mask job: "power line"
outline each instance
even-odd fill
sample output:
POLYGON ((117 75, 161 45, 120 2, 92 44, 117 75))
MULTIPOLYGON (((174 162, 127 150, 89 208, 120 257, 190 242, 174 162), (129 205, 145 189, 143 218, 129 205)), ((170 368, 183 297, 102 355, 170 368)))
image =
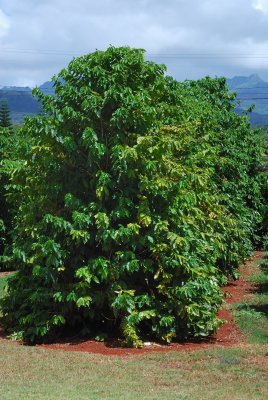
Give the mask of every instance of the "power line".
POLYGON ((253 98, 237 98, 234 100, 268 100, 268 97, 264 97, 260 98, 256 97, 257 98, 251 97, 253 98))
MULTIPOLYGON (((219 54, 211 53, 151 53, 147 52, 149 53, 145 53, 146 56, 152 58, 175 59, 185 59, 198 58, 202 59, 213 58, 234 58, 234 59, 238 58, 261 59, 268 59, 268 54, 240 54, 228 53, 224 54, 224 53, 219 54)), ((9 53, 32 54, 50 55, 67 56, 77 56, 85 53, 83 51, 79 52, 75 51, 62 51, 47 49, 21 49, 4 47, 0 48, 0 53, 9 53)))
POLYGON ((252 90, 263 89, 267 89, 268 91, 268 84, 267 82, 267 86, 263 86, 251 87, 235 88, 231 88, 229 89, 233 91, 242 90, 252 90))
POLYGON ((73 56, 78 55, 81 53, 75 52, 63 52, 51 50, 47 50, 29 49, 25 49, 5 48, 0 48, 0 52, 3 53, 11 53, 30 54, 39 54, 46 55, 50 54, 52 55, 69 56, 73 56))
POLYGON ((188 54, 182 55, 155 55, 155 56, 147 54, 148 57, 153 58, 174 59, 224 59, 222 58, 231 59, 268 59, 268 55, 264 55, 260 56, 256 55, 217 55, 192 55, 188 54))

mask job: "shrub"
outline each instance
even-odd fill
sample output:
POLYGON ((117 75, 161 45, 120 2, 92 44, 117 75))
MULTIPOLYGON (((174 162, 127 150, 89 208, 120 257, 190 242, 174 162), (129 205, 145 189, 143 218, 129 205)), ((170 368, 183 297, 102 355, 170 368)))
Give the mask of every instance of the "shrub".
POLYGON ((224 79, 206 78, 200 81, 180 83, 165 74, 165 67, 144 60, 144 50, 111 47, 105 52, 100 51, 75 59, 54 80, 56 97, 38 94, 43 103, 45 113, 26 121, 22 133, 32 138, 32 146, 25 149, 21 166, 12 172, 9 198, 16 209, 14 236, 9 262, 18 268, 18 272, 10 281, 8 296, 2 301, 3 323, 8 332, 16 332, 29 341, 48 340, 68 327, 93 333, 99 330, 120 328, 127 345, 140 346, 143 335, 148 334, 166 342, 176 339, 205 336, 216 330, 219 324, 216 313, 222 301, 220 288, 229 273, 233 273, 240 259, 247 256, 252 250, 250 240, 259 221, 262 204, 256 169, 261 152, 252 135, 247 119, 233 114, 232 95, 228 94, 224 79))

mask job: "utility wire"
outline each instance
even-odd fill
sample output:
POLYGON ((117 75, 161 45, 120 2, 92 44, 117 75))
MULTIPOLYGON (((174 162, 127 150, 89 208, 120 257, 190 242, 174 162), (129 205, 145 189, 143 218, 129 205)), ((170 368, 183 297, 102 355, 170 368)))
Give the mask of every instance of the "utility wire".
POLYGON ((267 86, 263 86, 251 87, 235 88, 231 88, 229 89, 233 91, 242 90, 252 90, 263 89, 267 89, 268 91, 268 84, 267 82, 267 86))
MULTIPOLYGON (((206 53, 151 53, 147 52, 149 53, 145 53, 146 56, 152 58, 173 58, 175 59, 188 58, 245 58, 255 59, 261 58, 268 59, 268 54, 238 54, 228 53, 224 54, 206 53)), ((85 53, 85 51, 78 52, 76 51, 64 51, 40 49, 21 49, 4 47, 0 48, 0 53, 9 53, 32 54, 38 54, 49 55, 47 54, 62 56, 75 56, 80 55, 85 53)))

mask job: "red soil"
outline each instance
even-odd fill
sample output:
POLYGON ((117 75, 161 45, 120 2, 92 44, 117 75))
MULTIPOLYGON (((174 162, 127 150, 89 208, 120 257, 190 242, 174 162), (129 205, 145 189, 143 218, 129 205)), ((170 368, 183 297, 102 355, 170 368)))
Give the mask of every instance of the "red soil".
MULTIPOLYGON (((244 299, 249 296, 253 289, 253 283, 249 280, 251 275, 254 274, 256 268, 255 263, 263 258, 263 252, 256 251, 253 258, 240 268, 240 278, 236 281, 230 281, 227 286, 222 289, 226 295, 226 299, 224 307, 218 313, 219 318, 226 321, 212 337, 198 342, 174 343, 167 345, 162 345, 155 343, 145 343, 144 348, 140 349, 125 348, 120 345, 120 341, 106 342, 99 342, 92 340, 85 340, 79 339, 65 341, 49 344, 41 345, 41 347, 49 349, 57 349, 67 351, 77 351, 108 355, 120 355, 122 356, 155 352, 178 351, 185 350, 189 351, 222 346, 234 346, 245 342, 243 335, 235 324, 231 312, 231 304, 239 303, 244 299)), ((7 340, 0 328, 0 341, 7 340)))

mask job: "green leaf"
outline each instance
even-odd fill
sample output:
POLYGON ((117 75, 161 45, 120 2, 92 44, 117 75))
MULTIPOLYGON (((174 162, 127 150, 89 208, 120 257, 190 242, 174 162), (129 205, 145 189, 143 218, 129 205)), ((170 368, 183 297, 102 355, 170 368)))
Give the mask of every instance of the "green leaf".
POLYGON ((90 296, 83 296, 85 297, 81 297, 76 300, 76 306, 77 304, 78 308, 83 307, 89 307, 90 303, 91 305, 92 299, 90 296))

